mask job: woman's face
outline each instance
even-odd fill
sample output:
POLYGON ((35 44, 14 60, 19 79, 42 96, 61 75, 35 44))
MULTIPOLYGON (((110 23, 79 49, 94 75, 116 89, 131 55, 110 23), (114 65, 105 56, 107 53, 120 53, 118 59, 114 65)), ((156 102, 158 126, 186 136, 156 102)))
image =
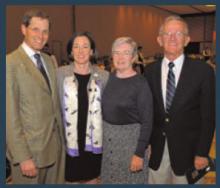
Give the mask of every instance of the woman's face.
POLYGON ((71 53, 74 58, 75 63, 82 64, 88 64, 90 60, 90 56, 94 53, 93 52, 90 45, 89 39, 85 36, 79 36, 77 37, 76 37, 73 43, 72 49, 72 53, 71 53))
POLYGON ((132 65, 134 60, 133 54, 133 50, 130 44, 124 43, 125 44, 121 44, 117 46, 116 46, 112 53, 113 57, 113 63, 116 70, 122 71, 132 69, 132 65))

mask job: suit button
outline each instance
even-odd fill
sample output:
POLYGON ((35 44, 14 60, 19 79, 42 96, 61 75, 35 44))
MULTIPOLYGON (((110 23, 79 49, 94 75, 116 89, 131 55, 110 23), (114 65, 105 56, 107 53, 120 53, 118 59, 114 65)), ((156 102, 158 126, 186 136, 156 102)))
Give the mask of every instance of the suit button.
POLYGON ((165 122, 168 123, 170 122, 170 119, 169 118, 165 118, 165 122))
POLYGON ((164 132, 161 134, 164 136, 166 136, 166 133, 164 132))

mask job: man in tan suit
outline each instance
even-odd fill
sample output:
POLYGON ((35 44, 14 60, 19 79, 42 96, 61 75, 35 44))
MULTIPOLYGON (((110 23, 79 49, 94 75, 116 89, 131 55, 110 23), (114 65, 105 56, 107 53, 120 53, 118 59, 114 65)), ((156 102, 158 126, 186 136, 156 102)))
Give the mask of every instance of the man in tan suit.
POLYGON ((64 183, 64 147, 62 124, 56 86, 56 76, 54 67, 50 57, 40 51, 48 40, 50 23, 49 18, 45 13, 36 10, 29 11, 24 15, 21 30, 24 37, 23 43, 14 51, 6 56, 6 62, 7 87, 6 92, 7 96, 6 99, 7 113, 6 117, 7 121, 6 135, 7 155, 10 161, 12 170, 12 180, 13 184, 47 184, 64 183))

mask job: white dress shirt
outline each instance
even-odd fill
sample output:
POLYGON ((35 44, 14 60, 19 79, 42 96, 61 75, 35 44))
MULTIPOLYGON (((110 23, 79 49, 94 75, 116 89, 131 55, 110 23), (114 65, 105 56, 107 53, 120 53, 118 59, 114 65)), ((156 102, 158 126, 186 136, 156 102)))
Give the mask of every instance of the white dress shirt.
POLYGON ((166 108, 166 94, 167 80, 169 68, 168 64, 171 62, 175 63, 174 64, 173 70, 175 77, 175 84, 176 88, 179 80, 179 79, 182 68, 183 63, 185 55, 183 54, 178 57, 178 58, 173 61, 168 60, 166 57, 163 58, 161 68, 161 76, 162 74, 161 78, 162 92, 164 104, 164 108, 166 108))
MULTIPOLYGON (((24 50, 29 57, 32 61, 36 67, 38 67, 37 65, 37 61, 35 57, 33 56, 37 53, 41 54, 40 51, 36 52, 32 49, 24 42, 23 41, 22 45, 21 45, 24 50)), ((40 56, 41 60, 43 64, 43 66, 46 72, 49 79, 50 79, 48 75, 49 75, 47 69, 45 65, 45 63, 41 55, 40 56)))

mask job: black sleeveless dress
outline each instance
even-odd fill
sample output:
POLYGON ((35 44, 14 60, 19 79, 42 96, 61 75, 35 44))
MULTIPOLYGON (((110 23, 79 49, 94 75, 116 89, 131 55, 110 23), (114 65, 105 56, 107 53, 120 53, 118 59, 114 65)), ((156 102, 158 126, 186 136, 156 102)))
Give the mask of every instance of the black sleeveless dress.
POLYGON ((75 75, 78 81, 78 126, 78 138, 79 152, 79 156, 77 157, 72 157, 67 154, 66 155, 65 180, 69 182, 88 180, 94 179, 100 175, 101 165, 101 159, 102 155, 100 154, 92 154, 94 153, 84 151, 85 145, 86 125, 87 121, 88 107, 88 103, 87 86, 89 81, 90 75, 91 74, 85 75, 80 75, 75 73, 75 75))

